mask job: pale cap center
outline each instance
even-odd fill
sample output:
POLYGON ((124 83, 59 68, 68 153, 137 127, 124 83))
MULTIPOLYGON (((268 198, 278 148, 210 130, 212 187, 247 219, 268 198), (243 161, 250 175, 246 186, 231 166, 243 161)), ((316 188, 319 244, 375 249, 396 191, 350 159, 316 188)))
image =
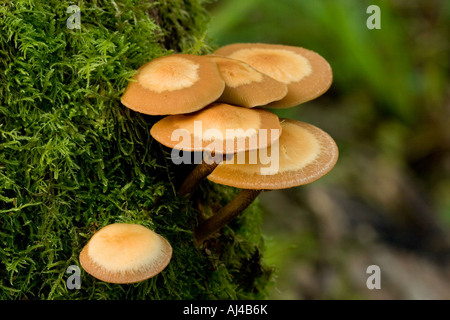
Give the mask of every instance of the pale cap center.
POLYGON ((222 104, 206 109, 196 115, 182 116, 178 124, 179 127, 187 130, 196 138, 200 139, 205 138, 205 133, 209 130, 215 130, 221 132, 224 140, 228 140, 238 138, 244 138, 255 134, 261 125, 260 115, 255 111, 250 109, 233 107, 232 110, 228 105, 222 104), (199 129, 201 124, 201 131, 199 129))
POLYGON ((199 65, 193 61, 182 57, 172 57, 170 56, 150 63, 142 68, 138 74, 137 79, 140 85, 145 88, 160 93, 167 91, 174 91, 190 87, 199 80, 199 75, 198 73, 199 65))
POLYGON ((157 234, 150 230, 142 226, 136 225, 131 226, 127 224, 115 224, 101 229, 98 233, 94 235, 89 244, 88 253, 93 262, 110 272, 135 272, 142 271, 150 267, 161 258, 163 251, 163 242, 157 234))
POLYGON ((238 50, 230 55, 228 57, 243 61, 247 63, 257 70, 277 80, 286 84, 299 81, 313 72, 311 65, 308 59, 301 55, 292 51, 283 49, 251 48, 238 50))
MULTIPOLYGON (((268 147, 264 152, 271 157, 273 162, 274 157, 278 157, 279 164, 277 168, 273 169, 270 165, 264 165, 260 163, 250 164, 249 163, 243 164, 239 164, 239 156, 237 155, 232 159, 225 162, 225 165, 231 165, 234 171, 243 171, 250 175, 259 175, 263 166, 266 170, 266 174, 270 175, 279 174, 284 172, 301 170, 308 165, 314 162, 320 153, 322 148, 318 139, 310 132, 305 128, 299 126, 285 121, 282 126, 282 132, 278 142, 278 148, 268 147), (278 155, 271 153, 278 151, 278 155)), ((260 158, 257 156, 251 155, 251 153, 263 152, 260 150, 251 150, 249 158, 260 158)))
POLYGON ((218 58, 214 58, 218 66, 221 73, 222 77, 226 84, 230 87, 235 88, 239 86, 246 85, 255 82, 261 82, 263 79, 263 75, 259 72, 250 66, 240 61, 234 61, 230 59, 222 58, 216 57, 218 58))

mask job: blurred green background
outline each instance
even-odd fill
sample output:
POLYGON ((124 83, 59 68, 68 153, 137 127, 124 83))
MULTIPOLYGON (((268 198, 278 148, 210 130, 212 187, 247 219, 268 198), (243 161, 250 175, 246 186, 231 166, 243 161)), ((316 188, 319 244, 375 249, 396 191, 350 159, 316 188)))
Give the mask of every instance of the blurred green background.
POLYGON ((207 6, 212 15, 208 36, 216 47, 237 42, 259 42, 301 46, 317 52, 327 59, 333 68, 334 80, 331 89, 319 98, 294 108, 273 111, 279 115, 312 123, 326 131, 336 140, 340 150, 340 158, 335 168, 325 177, 309 185, 282 191, 265 192, 258 199, 265 210, 263 227, 266 237, 266 261, 276 266, 276 278, 270 293, 271 299, 450 299, 450 121, 449 42, 450 1, 428 0, 372 0, 218 0, 207 6), (366 269, 371 265, 379 265, 381 273, 381 289, 367 289, 366 282, 369 276, 366 269), (368 30, 366 22, 371 15, 365 11, 372 4, 378 5, 381 12, 381 29, 368 30))

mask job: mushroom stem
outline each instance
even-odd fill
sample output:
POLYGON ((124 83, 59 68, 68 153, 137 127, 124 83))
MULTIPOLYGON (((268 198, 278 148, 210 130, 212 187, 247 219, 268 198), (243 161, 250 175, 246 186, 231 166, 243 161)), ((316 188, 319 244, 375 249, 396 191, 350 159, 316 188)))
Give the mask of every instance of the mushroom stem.
POLYGON ((210 218, 199 224, 195 231, 195 237, 197 242, 201 243, 209 237, 215 232, 227 224, 237 216, 251 204, 256 198, 262 190, 246 189, 242 189, 230 202, 210 218))
POLYGON ((203 179, 207 176, 217 167, 218 163, 216 162, 208 163, 203 160, 202 159, 202 163, 198 164, 191 172, 184 181, 180 188, 179 187, 178 193, 181 197, 188 194, 192 194, 203 179))

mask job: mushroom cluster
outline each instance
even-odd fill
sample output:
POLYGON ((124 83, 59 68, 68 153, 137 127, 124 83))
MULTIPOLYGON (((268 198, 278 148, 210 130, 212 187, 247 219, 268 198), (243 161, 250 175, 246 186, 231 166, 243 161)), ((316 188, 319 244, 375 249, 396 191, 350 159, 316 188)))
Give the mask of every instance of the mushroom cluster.
POLYGON ((313 125, 290 119, 282 119, 267 109, 293 107, 318 97, 328 90, 332 82, 332 71, 328 62, 318 54, 305 48, 283 45, 256 43, 238 43, 221 47, 212 54, 200 56, 185 54, 173 54, 152 60, 138 69, 121 98, 122 105, 143 114, 164 116, 152 126, 150 133, 155 140, 173 150, 172 156, 184 152, 202 152, 202 159, 177 190, 181 196, 191 196, 204 177, 216 183, 242 189, 233 200, 212 216, 199 223, 194 234, 198 243, 202 243, 246 208, 262 191, 288 188, 311 183, 328 173, 336 163, 338 156, 338 149, 333 139, 326 133, 313 125))

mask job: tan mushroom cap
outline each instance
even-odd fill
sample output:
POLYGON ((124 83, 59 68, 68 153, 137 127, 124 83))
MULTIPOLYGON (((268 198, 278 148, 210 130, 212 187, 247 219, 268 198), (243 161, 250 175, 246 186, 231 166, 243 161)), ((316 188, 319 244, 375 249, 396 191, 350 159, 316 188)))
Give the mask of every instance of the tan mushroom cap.
POLYGON ((265 107, 272 108, 286 108, 294 106, 316 98, 328 90, 332 82, 332 70, 328 62, 320 55, 310 50, 300 47, 272 44, 254 43, 239 43, 224 46, 215 51, 214 54, 224 56, 243 61, 247 63, 257 70, 270 76, 276 80, 287 84, 288 88, 288 92, 285 97, 280 100, 270 103, 265 107))
POLYGON ((225 57, 209 55, 217 64, 220 72, 225 83, 225 87, 224 91, 217 101, 221 102, 244 107, 251 108, 258 106, 263 106, 275 101, 279 100, 286 96, 288 90, 286 84, 276 80, 263 73, 258 71, 245 62, 225 57))
POLYGON ((119 223, 115 223, 104 227, 94 234, 88 243, 83 249, 80 254, 80 262, 84 270, 96 278, 105 282, 122 284, 139 282, 152 277, 159 273, 167 266, 171 259, 172 253, 172 247, 166 239, 153 231, 143 226, 135 224, 119 223))
MULTIPOLYGON (((216 183, 243 189, 271 190, 288 188, 310 183, 318 179, 328 173, 333 167, 337 161, 338 157, 338 149, 336 144, 332 138, 324 131, 310 124, 296 120, 286 119, 281 119, 282 133, 278 140, 279 152, 277 171, 270 171, 271 164, 262 164, 258 156, 258 162, 251 164, 248 161, 251 152, 261 152, 261 150, 246 152, 246 163, 241 164, 235 159, 228 160, 218 166, 207 178, 216 183), (269 169, 267 174, 261 174, 263 168, 269 169)), ((276 157, 270 153, 275 149, 273 145, 264 151, 268 156, 276 157)))
POLYGON ((208 151, 217 154, 231 154, 248 150, 266 147, 278 139, 281 132, 281 128, 278 116, 266 110, 255 108, 250 109, 221 103, 215 103, 197 112, 191 114, 175 115, 168 116, 155 123, 150 131, 151 135, 162 144, 168 147, 175 149, 192 152, 199 151, 208 151))
POLYGON ((217 66, 214 62, 204 56, 198 56, 187 54, 174 54, 157 58, 140 67, 135 75, 128 85, 121 99, 122 104, 131 109, 138 112, 151 115, 163 115, 187 113, 196 111, 217 100, 221 95, 224 89, 225 85, 217 66))

